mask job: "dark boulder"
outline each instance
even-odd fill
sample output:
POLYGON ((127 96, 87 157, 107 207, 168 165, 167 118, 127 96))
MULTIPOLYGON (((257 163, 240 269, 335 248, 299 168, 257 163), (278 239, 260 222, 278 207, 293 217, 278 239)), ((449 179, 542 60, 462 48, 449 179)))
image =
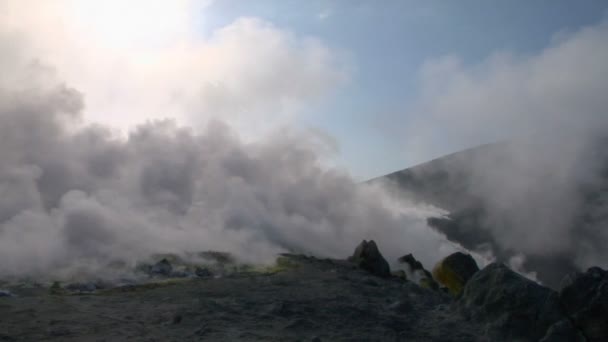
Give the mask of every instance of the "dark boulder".
POLYGON ((354 263, 359 267, 377 276, 384 277, 390 277, 391 275, 389 265, 380 252, 376 244, 373 240, 368 241, 364 240, 357 246, 353 255, 349 259, 349 261, 354 263))
POLYGON ((474 259, 469 254, 465 254, 460 252, 457 252, 450 255, 437 263, 432 272, 434 279, 442 285, 446 287, 452 295, 456 296, 460 294, 468 281, 479 269, 474 259))
POLYGON ((150 269, 150 274, 160 276, 170 276, 173 270, 173 268, 170 262, 165 258, 163 258, 163 259, 153 265, 150 269))
POLYGON ((412 271, 421 270, 426 271, 423 266, 421 262, 419 262, 411 253, 398 258, 398 262, 409 265, 412 271))
POLYGON ((432 279, 432 274, 424 268, 421 262, 419 262, 411 253, 398 258, 398 262, 409 266, 410 270, 412 273, 419 272, 423 273, 425 277, 432 279))
POLYGON ((492 263, 474 275, 466 284, 458 303, 464 314, 472 320, 485 325, 485 333, 491 340, 506 341, 537 341, 545 336, 549 327, 565 318, 560 309, 557 293, 530 280, 514 272, 502 264, 492 263))
POLYGON ((592 267, 585 272, 576 276, 570 275, 568 280, 563 282, 564 286, 561 290, 559 296, 560 301, 565 312, 570 318, 575 325, 589 341, 608 341, 608 272, 598 267, 592 267))

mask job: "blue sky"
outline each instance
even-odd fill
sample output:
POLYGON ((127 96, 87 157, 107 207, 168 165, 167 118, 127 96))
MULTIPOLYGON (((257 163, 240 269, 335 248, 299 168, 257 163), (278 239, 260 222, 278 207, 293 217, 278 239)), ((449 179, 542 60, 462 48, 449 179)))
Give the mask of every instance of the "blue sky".
POLYGON ((441 154, 465 147, 445 141, 443 147, 425 155, 407 156, 407 149, 391 130, 390 125, 408 125, 408 108, 418 92, 418 72, 425 62, 448 55, 457 56, 464 65, 474 65, 499 52, 506 52, 519 56, 535 55, 547 47, 556 34, 576 31, 583 27, 596 24, 605 18, 608 1, 473 1, 391 1, 297 1, 293 0, 273 1, 252 1, 224 0, 215 2, 205 10, 201 26, 201 32, 209 32, 244 16, 259 17, 300 36, 312 36, 320 39, 330 47, 345 54, 354 67, 350 81, 325 98, 323 102, 309 107, 307 115, 301 117, 304 123, 324 129, 339 142, 341 159, 357 178, 364 179, 406 167, 441 154))

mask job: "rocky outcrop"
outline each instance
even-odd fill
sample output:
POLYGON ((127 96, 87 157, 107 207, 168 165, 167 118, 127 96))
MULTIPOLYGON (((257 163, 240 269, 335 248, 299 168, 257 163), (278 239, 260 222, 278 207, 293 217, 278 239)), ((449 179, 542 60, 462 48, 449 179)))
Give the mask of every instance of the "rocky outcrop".
POLYGON ((420 286, 434 290, 438 290, 439 288, 438 284, 435 281, 431 273, 423 267, 422 263, 415 259, 415 258, 411 253, 398 258, 398 262, 407 265, 411 274, 413 275, 412 280, 420 285, 420 286))
POLYGON ((493 263, 478 272, 468 281, 460 298, 457 303, 466 316, 473 320, 484 324, 486 337, 496 341, 537 341, 545 336, 549 327, 565 318, 561 311, 557 293, 530 280, 514 272, 502 264, 493 263))
POLYGON ((568 276, 559 294, 559 299, 565 312, 568 316, 575 327, 579 329, 588 341, 608 341, 608 272, 598 267, 592 267, 582 274, 568 276))
POLYGON ((390 277, 391 275, 389 265, 380 252, 376 244, 373 240, 368 241, 364 240, 356 247, 354 254, 349 259, 349 261, 354 263, 359 267, 377 276, 384 277, 390 277))
POLYGON ((457 296, 461 293, 468 281, 479 269, 474 259, 469 254, 465 254, 460 252, 457 252, 450 255, 437 263, 432 272, 433 278, 439 283, 448 289, 452 295, 457 296))
POLYGON ((150 269, 150 273, 153 275, 166 276, 170 276, 173 270, 173 268, 170 262, 166 259, 163 259, 153 265, 150 269))

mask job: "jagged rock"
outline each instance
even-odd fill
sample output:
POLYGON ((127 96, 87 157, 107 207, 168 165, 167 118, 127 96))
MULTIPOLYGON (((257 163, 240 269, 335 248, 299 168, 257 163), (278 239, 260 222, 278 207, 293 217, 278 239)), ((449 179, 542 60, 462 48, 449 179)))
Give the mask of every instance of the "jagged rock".
POLYGON ((415 258, 411 253, 398 258, 398 262, 399 262, 408 266, 410 270, 415 276, 413 280, 419 284, 422 287, 434 290, 438 290, 439 288, 438 284, 435 281, 431 273, 423 267, 422 263, 415 259, 415 258))
POLYGON ((585 338, 580 332, 571 322, 569 319, 564 319, 552 325, 548 330, 546 334, 539 342, 586 342, 585 338))
POLYGON ((608 272, 598 267, 592 267, 582 274, 571 277, 560 292, 559 297, 566 314, 571 318, 575 325, 589 341, 608 341, 608 272))
POLYGON ((150 270, 150 274, 155 275, 166 276, 170 276, 172 272, 173 268, 170 262, 165 258, 164 258, 158 262, 151 267, 150 270))
POLYGON ((458 303, 464 314, 475 321, 485 324, 485 332, 488 338, 503 341, 537 341, 545 335, 549 327, 564 318, 559 306, 557 293, 530 280, 514 272, 502 264, 492 263, 474 275, 466 284, 458 303))
POLYGON ((411 253, 398 258, 400 259, 397 260, 401 263, 409 265, 412 271, 419 270, 425 270, 423 266, 419 261, 415 259, 411 253))
POLYGON ((348 259, 361 268, 375 275, 382 277, 388 277, 391 275, 389 265, 380 252, 376 244, 373 240, 368 241, 364 240, 357 246, 353 255, 348 259))
POLYGON ((450 255, 437 263, 432 272, 433 278, 442 285, 446 287, 452 295, 457 296, 461 293, 464 287, 468 281, 479 269, 474 259, 469 254, 465 254, 460 252, 457 252, 450 255))

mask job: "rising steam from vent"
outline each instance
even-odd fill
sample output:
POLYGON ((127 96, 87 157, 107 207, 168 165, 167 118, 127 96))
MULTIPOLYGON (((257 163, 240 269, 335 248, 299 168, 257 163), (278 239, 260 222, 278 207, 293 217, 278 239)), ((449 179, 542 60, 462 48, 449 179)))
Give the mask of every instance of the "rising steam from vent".
POLYGON ((402 135, 407 137, 406 145, 425 155, 438 155, 492 141, 504 142, 447 157, 441 169, 450 174, 446 183, 446 191, 459 195, 443 208, 459 212, 461 227, 448 227, 455 240, 470 248, 490 251, 505 263, 512 259, 529 271, 537 271, 540 279, 556 286, 566 272, 598 265, 606 268, 608 236, 605 231, 608 221, 608 96, 608 22, 604 21, 599 24, 556 36, 549 46, 536 55, 516 56, 503 53, 497 54, 476 65, 466 65, 453 55, 430 62, 422 69, 420 88, 422 93, 415 108, 417 121, 408 123, 413 130, 402 135), (450 142, 450 150, 446 150, 445 141, 450 142))
MULTIPOLYGON (((247 262, 264 262, 285 251, 311 253, 320 256, 347 257, 360 240, 372 238, 378 241, 384 254, 393 260, 405 252, 412 252, 428 264, 456 249, 438 234, 426 228, 425 217, 440 214, 436 208, 396 205, 380 188, 358 186, 345 172, 324 167, 318 151, 326 143, 315 134, 286 130, 272 134, 255 142, 245 142, 225 123, 214 121, 200 134, 169 120, 147 122, 133 129, 126 138, 118 137, 102 125, 79 124, 84 101, 81 93, 60 83, 48 80, 23 87, 3 87, 0 93, 0 243, 0 275, 29 276, 69 276, 75 272, 100 274, 108 264, 118 261, 130 263, 160 252, 179 253, 212 250, 229 251, 247 262)), ((36 65, 27 71, 35 74, 36 65)))
POLYGON ((310 253, 320 256, 347 257, 362 239, 376 239, 387 256, 393 258, 410 251, 429 264, 455 248, 439 235, 427 229, 424 219, 439 212, 433 208, 396 205, 381 189, 359 186, 344 172, 324 166, 325 153, 333 149, 331 141, 319 134, 282 128, 306 103, 313 102, 347 79, 349 67, 338 53, 313 37, 300 37, 257 18, 241 18, 204 36, 184 18, 200 10, 196 1, 172 1, 104 2, 60 0, 52 2, 0 0, 0 193, 0 276, 65 277, 83 273, 101 277, 109 264, 134 263, 156 253, 180 253, 213 250, 227 251, 248 262, 263 262, 274 258, 275 253, 289 251, 310 253), (145 32, 140 32, 137 20, 145 20, 145 32))

